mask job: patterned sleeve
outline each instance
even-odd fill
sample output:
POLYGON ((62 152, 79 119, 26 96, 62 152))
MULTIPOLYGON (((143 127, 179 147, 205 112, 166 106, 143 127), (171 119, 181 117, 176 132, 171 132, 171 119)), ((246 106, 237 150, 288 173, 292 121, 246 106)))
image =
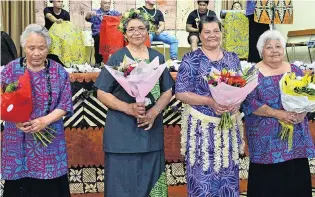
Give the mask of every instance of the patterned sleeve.
MULTIPOLYGON (((115 79, 108 71, 105 67, 104 67, 100 73, 97 79, 94 84, 94 85, 96 88, 108 93, 112 93, 113 92, 115 87, 116 87, 117 83, 115 79)), ((111 66, 113 66, 118 65, 117 61, 116 56, 114 53, 109 59, 106 65, 111 66)))
MULTIPOLYGON (((9 84, 12 77, 12 72, 13 74, 12 69, 12 62, 9 63, 5 66, 1 72, 1 87, 3 88, 7 86, 9 84)), ((4 89, 3 90, 4 92, 4 89)))
POLYGON ((241 66, 239 58, 237 54, 233 52, 231 53, 233 58, 233 62, 235 66, 236 70, 237 71, 242 69, 241 66))
POLYGON ((56 108, 54 109, 59 109, 63 110, 67 112, 66 116, 70 116, 73 115, 73 108, 72 97, 71 86, 70 82, 69 75, 64 68, 60 65, 59 68, 59 74, 61 85, 60 89, 60 93, 56 108))
POLYGON ((258 109, 264 105, 265 105, 259 98, 258 92, 259 84, 247 97, 243 103, 242 106, 242 110, 246 116, 251 114, 258 109))
POLYGON ((175 89, 175 93, 192 92, 193 92, 194 89, 195 79, 192 75, 193 72, 191 62, 192 64, 192 58, 188 55, 187 54, 183 57, 182 62, 179 68, 176 81, 175 89))
POLYGON ((292 72, 295 72, 297 76, 304 76, 304 72, 297 66, 295 64, 291 64, 291 68, 292 72))
POLYGON ((115 16, 121 16, 122 15, 119 11, 115 10, 114 10, 112 15, 115 16))

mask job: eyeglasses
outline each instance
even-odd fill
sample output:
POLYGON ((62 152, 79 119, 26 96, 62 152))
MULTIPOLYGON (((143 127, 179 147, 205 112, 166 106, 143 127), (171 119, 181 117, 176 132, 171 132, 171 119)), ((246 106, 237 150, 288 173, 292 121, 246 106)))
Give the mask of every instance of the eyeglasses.
POLYGON ((126 30, 126 32, 132 34, 136 33, 137 30, 139 33, 143 33, 147 31, 146 27, 140 27, 138 28, 130 28, 126 30))

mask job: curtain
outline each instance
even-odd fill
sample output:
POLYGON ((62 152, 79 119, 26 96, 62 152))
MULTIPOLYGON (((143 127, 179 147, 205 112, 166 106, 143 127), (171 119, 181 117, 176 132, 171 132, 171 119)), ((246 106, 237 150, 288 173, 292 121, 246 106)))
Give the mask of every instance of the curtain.
POLYGON ((20 46, 20 36, 21 34, 24 30, 26 26, 30 24, 35 23, 35 1, 31 0, 17 1, 4 0, 1 0, 1 26, 2 30, 9 34, 16 46, 18 54, 18 56, 21 56, 25 54, 20 46))
POLYGON ((222 6, 221 4, 222 10, 231 10, 232 8, 233 3, 236 2, 240 2, 244 11, 246 8, 246 0, 222 0, 222 6))

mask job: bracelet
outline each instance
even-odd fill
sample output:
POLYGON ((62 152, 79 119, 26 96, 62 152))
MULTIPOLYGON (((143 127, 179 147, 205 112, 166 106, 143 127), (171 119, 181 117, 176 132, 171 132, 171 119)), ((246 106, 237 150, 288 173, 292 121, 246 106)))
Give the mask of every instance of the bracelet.
POLYGON ((155 105, 153 106, 157 108, 159 113, 163 112, 162 111, 158 106, 159 105, 155 105))

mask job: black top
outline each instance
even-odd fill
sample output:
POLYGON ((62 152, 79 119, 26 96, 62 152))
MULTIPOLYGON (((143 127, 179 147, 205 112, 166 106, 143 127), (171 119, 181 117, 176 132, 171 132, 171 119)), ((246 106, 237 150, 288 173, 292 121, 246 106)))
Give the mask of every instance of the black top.
POLYGON ((14 60, 17 58, 17 50, 15 45, 13 41, 9 35, 6 32, 2 31, 1 32, 1 66, 5 65, 14 60))
POLYGON ((63 19, 65 21, 70 21, 70 16, 69 12, 65 11, 67 10, 62 9, 61 13, 58 15, 55 14, 53 10, 53 7, 46 7, 44 10, 45 23, 45 27, 49 30, 50 28, 53 24, 54 23, 50 21, 46 16, 46 14, 50 13, 51 14, 56 18, 59 19, 63 19))
MULTIPOLYGON (((186 25, 187 24, 191 24, 193 28, 197 28, 197 24, 196 23, 199 17, 198 16, 198 9, 197 9, 193 11, 189 14, 189 15, 187 19, 186 25)), ((211 10, 207 10, 206 12, 201 14, 202 13, 199 13, 200 19, 201 20, 202 20, 207 16, 216 16, 215 12, 211 10)))
POLYGON ((141 7, 137 9, 141 10, 145 12, 146 10, 148 14, 149 12, 149 14, 154 17, 155 21, 154 20, 154 25, 158 26, 160 21, 164 22, 164 18, 163 14, 160 10, 153 8, 155 9, 149 9, 144 6, 141 7))
MULTIPOLYGON (((161 113, 157 116, 151 129, 147 131, 142 128, 138 128, 136 118, 119 111, 111 109, 108 109, 104 130, 103 143, 103 148, 105 152, 120 153, 135 153, 156 151, 164 149, 164 140, 163 117, 161 113)), ((94 85, 97 88, 105 92, 110 93, 120 100, 129 103, 136 103, 135 97, 131 97, 105 68, 103 68, 94 85)), ((159 96, 155 100, 154 96, 157 92, 160 95, 170 89, 174 86, 174 82, 167 68, 165 69, 160 78, 157 86, 145 97, 150 99, 152 103, 146 107, 146 110, 150 109, 155 103, 159 96)), ((123 60, 125 55, 130 58, 134 59, 127 48, 124 47, 112 55, 106 65, 113 66, 119 66, 123 60)), ((164 59, 163 55, 154 49, 148 48, 150 63, 155 57, 159 57, 160 64, 164 64, 164 59)))

